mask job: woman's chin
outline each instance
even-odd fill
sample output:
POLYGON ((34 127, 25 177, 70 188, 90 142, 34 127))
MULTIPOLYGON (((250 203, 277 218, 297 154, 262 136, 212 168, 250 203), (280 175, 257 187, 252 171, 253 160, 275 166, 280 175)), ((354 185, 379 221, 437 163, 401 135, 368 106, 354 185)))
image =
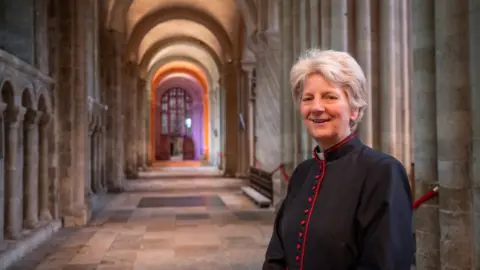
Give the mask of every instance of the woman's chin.
POLYGON ((313 132, 312 136, 317 142, 326 141, 330 141, 333 136, 332 133, 327 130, 323 131, 315 130, 317 131, 313 132))

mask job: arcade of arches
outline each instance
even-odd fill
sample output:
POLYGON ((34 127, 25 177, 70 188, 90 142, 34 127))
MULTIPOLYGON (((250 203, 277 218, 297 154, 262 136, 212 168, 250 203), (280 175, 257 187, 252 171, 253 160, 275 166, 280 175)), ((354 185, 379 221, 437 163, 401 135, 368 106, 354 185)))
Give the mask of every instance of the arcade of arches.
MULTIPOLYGON (((289 69, 302 51, 311 47, 331 48, 348 51, 358 59, 369 80, 370 106, 360 127, 360 136, 366 144, 389 153, 403 162, 410 175, 414 196, 419 197, 435 184, 439 184, 439 196, 425 203, 415 214, 417 269, 480 269, 480 121, 480 83, 480 32, 476 29, 480 19, 480 0, 138 0, 0 0, 1 13, 0 40, 0 243, 5 247, 0 259, 3 266, 9 265, 49 238, 62 227, 77 227, 85 225, 106 194, 125 192, 125 185, 136 180, 139 174, 163 166, 185 162, 199 166, 216 167, 227 177, 245 177, 251 165, 270 171, 283 162, 289 174, 299 162, 309 157, 313 142, 302 125, 289 90, 289 69)), ((280 183, 276 201, 280 200, 287 190, 279 172, 273 176, 280 183)))

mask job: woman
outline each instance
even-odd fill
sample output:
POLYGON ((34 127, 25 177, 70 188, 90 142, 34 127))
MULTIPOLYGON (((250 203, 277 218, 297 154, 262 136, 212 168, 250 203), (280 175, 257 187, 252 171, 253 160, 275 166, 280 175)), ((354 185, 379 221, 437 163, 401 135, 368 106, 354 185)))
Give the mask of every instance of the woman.
POLYGON ((343 270, 352 269, 361 270, 391 269, 406 270, 410 268, 413 261, 414 247, 412 236, 412 201, 408 179, 404 168, 398 160, 386 154, 378 152, 363 144, 354 132, 367 105, 366 79, 358 63, 346 52, 312 50, 306 53, 291 69, 291 84, 294 99, 298 104, 305 125, 309 133, 316 141, 318 145, 313 152, 313 158, 303 162, 293 172, 285 198, 275 220, 274 229, 267 251, 263 269, 316 270, 343 270))

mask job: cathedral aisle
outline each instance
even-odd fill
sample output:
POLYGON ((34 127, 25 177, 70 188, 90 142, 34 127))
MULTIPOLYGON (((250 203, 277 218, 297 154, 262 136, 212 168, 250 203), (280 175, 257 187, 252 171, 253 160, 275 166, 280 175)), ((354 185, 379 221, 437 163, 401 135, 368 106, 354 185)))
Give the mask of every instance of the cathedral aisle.
POLYGON ((169 178, 129 181, 126 192, 116 195, 112 195, 104 208, 96 213, 89 224, 83 228, 69 229, 62 229, 47 243, 31 253, 9 269, 100 269, 123 270, 131 269, 180 270, 194 269, 223 270, 235 269, 256 270, 260 269, 264 254, 272 230, 273 210, 259 210, 240 191, 241 180, 220 178, 169 178))

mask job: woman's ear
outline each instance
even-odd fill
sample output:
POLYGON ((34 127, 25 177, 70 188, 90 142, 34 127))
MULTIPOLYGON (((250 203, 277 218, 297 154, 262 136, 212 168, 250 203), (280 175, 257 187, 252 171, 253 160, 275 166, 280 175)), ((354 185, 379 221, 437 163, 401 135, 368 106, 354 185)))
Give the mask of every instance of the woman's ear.
POLYGON ((354 122, 358 120, 359 114, 359 109, 357 108, 353 109, 351 109, 351 111, 350 122, 354 122))

